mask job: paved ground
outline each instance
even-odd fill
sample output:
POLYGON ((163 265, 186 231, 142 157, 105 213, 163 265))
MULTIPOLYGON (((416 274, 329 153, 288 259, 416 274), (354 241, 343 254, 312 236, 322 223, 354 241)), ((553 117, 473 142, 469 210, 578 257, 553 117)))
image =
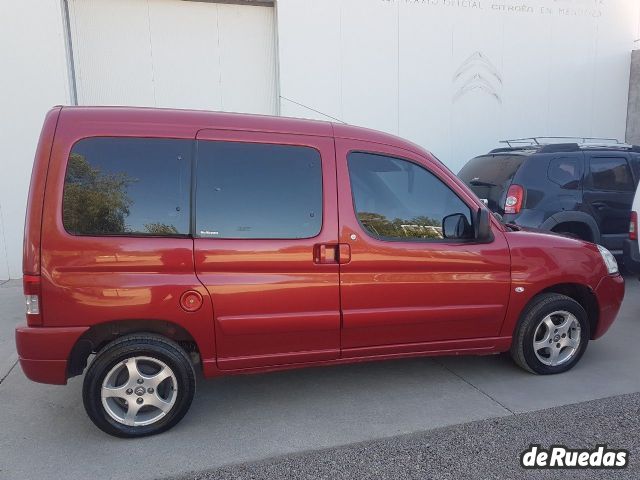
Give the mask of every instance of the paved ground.
POLYGON ((640 479, 640 394, 632 394, 577 404, 443 428, 420 433, 276 458, 248 464, 230 466, 212 471, 179 476, 179 480, 199 480, 316 479, 344 480, 427 479, 451 480, 468 479, 500 480, 509 479, 640 479), (627 449, 630 453, 630 462, 625 470, 525 470, 520 467, 519 460, 521 453, 531 444, 541 443, 548 448, 550 442, 577 448, 594 449, 597 444, 606 443, 612 449, 627 449))
POLYGON ((497 417, 627 393, 640 392, 640 281, 630 279, 622 314, 607 336, 591 345, 578 366, 567 374, 551 377, 539 377, 524 373, 503 356, 408 360, 293 371, 262 375, 230 377, 200 382, 192 410, 177 427, 163 435, 142 440, 124 441, 107 436, 93 426, 84 413, 81 400, 81 378, 72 379, 67 387, 41 385, 27 381, 18 367, 10 371, 14 358, 13 327, 22 320, 21 284, 13 282, 0 286, 0 378, 6 377, 0 386, 0 478, 83 479, 96 477, 141 480, 181 474, 289 454, 412 433, 450 425, 497 417))
POLYGON ((22 293, 22 286, 20 282, 12 281, 0 281, 0 381, 6 376, 17 361, 17 355, 15 349, 14 335, 12 329, 18 324, 24 322, 24 309, 22 293))

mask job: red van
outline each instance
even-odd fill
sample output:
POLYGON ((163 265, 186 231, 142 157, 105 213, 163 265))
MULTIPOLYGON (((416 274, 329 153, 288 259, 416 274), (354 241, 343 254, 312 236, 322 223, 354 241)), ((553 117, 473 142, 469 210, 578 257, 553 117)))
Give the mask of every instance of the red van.
POLYGON ((83 387, 84 406, 92 421, 107 433, 128 438, 167 431, 185 415, 194 396, 196 369, 206 377, 280 369, 428 355, 487 354, 509 351, 520 367, 537 374, 561 373, 576 365, 590 341, 603 335, 615 319, 623 297, 624 283, 612 254, 597 245, 552 234, 527 231, 499 222, 456 176, 420 146, 387 134, 345 125, 306 120, 208 112, 108 107, 56 107, 47 114, 36 154, 27 208, 23 263, 27 326, 16 329, 16 343, 23 372, 33 381, 58 384, 83 373, 92 354, 83 387))

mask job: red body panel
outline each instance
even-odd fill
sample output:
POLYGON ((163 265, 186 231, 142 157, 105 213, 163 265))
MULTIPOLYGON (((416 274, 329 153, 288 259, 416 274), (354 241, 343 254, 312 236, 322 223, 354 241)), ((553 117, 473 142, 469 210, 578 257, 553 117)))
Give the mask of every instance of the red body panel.
POLYGON ((216 353, 213 335, 212 306, 206 291, 195 275, 193 259, 193 240, 188 238, 156 238, 76 236, 66 233, 62 223, 62 194, 67 159, 74 143, 82 138, 94 136, 132 136, 181 138, 194 139, 200 124, 156 122, 153 109, 134 109, 131 116, 121 117, 115 108, 96 109, 70 108, 62 111, 52 150, 44 204, 42 226, 42 307, 45 327, 91 326, 106 322, 125 320, 153 320, 169 322, 185 329, 196 341, 203 357, 210 358, 216 353), (197 312, 187 312, 180 305, 180 296, 187 290, 195 290, 208 299, 197 312))
MULTIPOLYGON (((621 276, 608 276, 606 268, 595 245, 571 238, 545 233, 521 231, 505 233, 510 247, 512 267, 512 288, 507 315, 501 330, 501 335, 511 335, 523 309, 537 294, 556 285, 565 284, 575 284, 587 286, 591 292, 595 293, 602 322, 611 323, 610 317, 615 317, 621 304, 624 293, 624 282, 621 276), (516 287, 525 288, 521 294, 515 291, 516 287), (603 288, 597 289, 602 280, 603 288)), ((602 325, 593 334, 599 336, 602 325)))
POLYGON ((523 309, 535 295, 548 288, 565 283, 584 285, 596 295, 600 320, 592 336, 597 339, 610 327, 623 299, 623 278, 608 275, 596 246, 572 239, 529 232, 510 232, 492 217, 492 243, 430 243, 384 242, 366 235, 355 217, 346 162, 347 152, 356 149, 397 156, 421 165, 440 178, 473 209, 481 208, 480 202, 445 166, 417 145, 380 132, 322 122, 258 116, 189 111, 109 107, 54 108, 46 117, 34 164, 25 232, 24 274, 40 276, 42 327, 18 328, 16 342, 23 371, 33 380, 50 383, 65 383, 70 352, 79 338, 94 325, 128 320, 165 322, 183 328, 196 342, 206 376, 423 355, 472 353, 485 354, 509 350, 513 330, 523 309), (318 237, 297 240, 232 240, 205 238, 94 237, 69 235, 62 226, 62 195, 67 158, 75 141, 91 136, 125 136, 255 142, 308 146, 320 151, 323 168, 323 226, 318 237), (199 308, 185 301, 192 290, 199 308))
POLYGON ((17 349, 21 366, 27 377, 34 381, 45 383, 60 384, 66 384, 67 378, 67 358, 75 343, 89 327, 41 328, 20 327, 16 329, 15 336, 17 349))
POLYGON ((23 257, 23 275, 40 275, 40 256, 41 228, 45 187, 52 145, 61 107, 55 107, 47 113, 36 150, 27 202, 25 222, 23 257))

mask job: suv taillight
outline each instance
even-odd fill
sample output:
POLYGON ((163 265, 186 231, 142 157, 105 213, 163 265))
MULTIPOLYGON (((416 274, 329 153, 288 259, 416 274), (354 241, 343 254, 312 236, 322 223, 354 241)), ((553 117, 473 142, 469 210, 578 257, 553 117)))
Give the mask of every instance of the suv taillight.
POLYGON ((629 229, 629 238, 632 240, 638 240, 638 216, 637 212, 633 211, 631 213, 631 219, 629 229))
POLYGON ((524 191, 522 186, 516 184, 512 184, 508 189, 507 196, 505 201, 504 214, 515 214, 519 213, 522 207, 523 200, 524 196, 524 191))
POLYGON ((41 305, 41 280, 40 276, 32 275, 23 275, 23 288, 26 304, 26 317, 28 326, 42 326, 41 305))

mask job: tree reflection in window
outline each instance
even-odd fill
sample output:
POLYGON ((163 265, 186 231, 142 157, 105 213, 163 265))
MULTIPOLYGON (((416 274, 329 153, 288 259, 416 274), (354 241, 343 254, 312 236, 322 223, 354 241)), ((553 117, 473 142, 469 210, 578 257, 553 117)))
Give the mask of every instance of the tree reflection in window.
POLYGON ((188 235, 190 215, 189 209, 191 170, 190 150, 192 146, 192 141, 177 139, 121 137, 91 137, 80 140, 74 144, 68 160, 63 197, 63 223, 69 233, 81 235, 138 235, 165 236, 188 235))
POLYGON ((70 233, 81 234, 114 234, 126 232, 126 221, 132 201, 127 194, 127 186, 134 181, 124 173, 114 174, 103 174, 99 169, 92 167, 83 156, 76 154, 70 154, 66 175, 63 202, 63 222, 66 228, 70 233))
POLYGON ((351 152, 348 157, 349 173, 354 205, 359 222, 367 232, 378 238, 391 240, 396 239, 435 241, 443 239, 442 222, 445 217, 452 214, 463 214, 471 225, 471 212, 468 206, 442 181, 432 173, 416 163, 401 159, 378 154, 361 152, 351 152))
POLYGON ((398 238, 443 239, 441 222, 435 220, 427 217, 421 216, 410 219, 403 219, 397 218, 390 220, 383 215, 367 212, 358 213, 358 217, 362 225, 371 233, 379 237, 398 238))

